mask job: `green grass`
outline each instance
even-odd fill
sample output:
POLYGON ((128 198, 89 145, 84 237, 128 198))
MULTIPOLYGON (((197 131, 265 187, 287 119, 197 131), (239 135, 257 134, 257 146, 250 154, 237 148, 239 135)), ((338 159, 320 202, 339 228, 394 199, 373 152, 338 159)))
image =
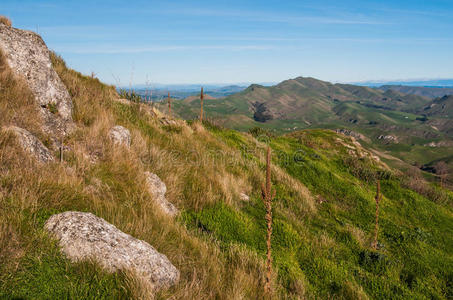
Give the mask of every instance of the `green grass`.
MULTIPOLYGON (((27 247, 18 251, 17 255, 24 252, 16 267, 4 261, 0 266, 0 298, 13 299, 121 299, 131 297, 130 288, 126 283, 126 275, 119 273, 109 274, 99 270, 103 270, 94 263, 89 262, 71 263, 61 252, 55 241, 47 233, 44 229, 44 224, 51 215, 68 210, 68 208, 77 209, 75 205, 68 204, 79 202, 76 195, 66 194, 67 205, 47 205, 48 208, 34 209, 21 209, 15 206, 16 201, 12 199, 2 199, 2 213, 8 213, 13 216, 11 225, 15 227, 21 238, 19 242, 27 247)), ((59 185, 59 194, 65 198, 62 190, 74 194, 71 190, 59 185)), ((53 201, 44 194, 42 201, 53 201)), ((48 195, 52 194, 52 186, 48 186, 48 195)), ((4 180, 3 185, 8 184, 4 180)))
POLYGON ((13 299, 123 299, 131 297, 128 287, 124 285, 125 279, 125 275, 121 274, 108 274, 100 271, 100 267, 93 263, 87 262, 73 264, 63 256, 55 243, 48 239, 44 239, 35 245, 36 250, 27 254, 22 260, 20 269, 13 276, 5 278, 0 289, 0 298, 13 299))
MULTIPOLYGON (((308 147, 295 138, 285 137, 273 138, 271 142, 275 158, 279 152, 284 152, 290 156, 301 149, 304 154, 297 162, 275 161, 308 187, 312 193, 320 195, 328 201, 320 207, 317 215, 294 220, 291 226, 287 217, 290 213, 283 203, 294 201, 290 195, 284 195, 278 188, 277 199, 274 207, 275 225, 273 238, 274 264, 278 270, 280 279, 289 290, 297 278, 307 283, 309 294, 325 297, 355 298, 364 293, 375 299, 396 299, 423 298, 446 299, 452 295, 450 281, 453 275, 453 239, 453 220, 451 207, 436 204, 414 192, 403 188, 398 179, 380 171, 370 163, 364 163, 363 167, 374 171, 377 177, 388 178, 382 180, 382 192, 384 196, 381 208, 379 241, 381 250, 373 252, 369 246, 374 226, 374 182, 365 182, 354 176, 343 160, 342 147, 334 144, 335 134, 323 131, 312 131, 306 136, 315 148, 308 147), (348 228, 357 228, 364 234, 363 241, 358 241, 348 228), (314 242, 321 236, 326 236, 330 244, 321 247, 314 242)), ((220 205, 188 216, 189 223, 225 243, 242 243, 264 255, 264 212, 260 200, 256 199, 238 212, 220 205)), ((236 139, 233 134, 217 134, 232 145, 236 139)))

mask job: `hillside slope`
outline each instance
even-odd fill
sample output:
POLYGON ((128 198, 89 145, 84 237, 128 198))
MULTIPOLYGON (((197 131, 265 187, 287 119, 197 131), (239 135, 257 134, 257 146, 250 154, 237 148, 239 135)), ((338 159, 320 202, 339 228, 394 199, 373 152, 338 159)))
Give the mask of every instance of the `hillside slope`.
MULTIPOLYGON (((398 157, 403 164, 388 161, 394 167, 408 169, 412 165, 426 165, 448 157, 453 153, 449 147, 441 146, 430 147, 426 145, 443 145, 453 142, 453 124, 450 118, 446 118, 449 114, 448 101, 436 106, 438 101, 389 89, 384 91, 367 87, 345 84, 335 84, 310 78, 299 77, 294 79, 286 80, 275 86, 267 87, 253 84, 242 92, 223 98, 204 101, 205 116, 226 127, 243 131, 247 131, 255 127, 265 128, 274 133, 279 134, 307 128, 322 128, 351 131, 362 137, 367 146, 381 153, 398 157)), ((189 101, 173 101, 173 113, 187 120, 199 118, 200 100, 192 97, 189 101)), ((166 103, 156 105, 163 111, 167 111, 166 103)))
POLYGON ((442 97, 446 95, 453 95, 453 88, 449 87, 436 87, 416 86, 394 85, 384 85, 377 88, 384 91, 391 90, 400 92, 406 94, 411 94, 426 97, 433 99, 438 97, 442 97))
MULTIPOLYGON (((343 84, 333 84, 312 78, 300 77, 284 81, 274 86, 267 87, 254 84, 241 92, 216 101, 213 113, 228 119, 229 115, 235 115, 242 114, 256 121, 261 122, 276 120, 282 121, 295 120, 302 120, 308 124, 321 122, 326 119, 332 121, 336 118, 332 113, 334 107, 338 104, 344 102, 359 102, 365 106, 385 109, 398 110, 410 112, 422 107, 428 103, 430 99, 418 96, 403 94, 392 90, 382 91, 366 87, 343 84), (263 119, 259 117, 259 105, 263 106, 270 117, 263 119)), ((191 110, 197 104, 192 101, 182 101, 187 105, 182 105, 178 112, 186 115, 190 114, 186 110, 191 110)))
POLYGON ((453 96, 446 96, 439 98, 435 99, 426 106, 421 112, 426 115, 432 117, 436 117, 444 119, 452 119, 453 117, 453 96))
MULTIPOLYGON (((45 222, 52 214, 71 210, 91 212, 137 238, 147 241, 167 257, 181 272, 181 280, 177 285, 154 296, 161 299, 263 299, 266 226, 260 188, 264 178, 264 152, 268 144, 273 150, 272 183, 276 190, 273 212, 274 220, 272 241, 274 276, 274 299, 324 299, 425 298, 448 299, 453 295, 451 280, 453 276, 453 193, 427 183, 417 174, 401 177, 399 171, 392 170, 354 140, 329 130, 306 130, 279 137, 269 135, 255 136, 216 126, 210 123, 173 121, 146 105, 119 101, 115 89, 67 68, 61 58, 52 54, 53 66, 71 95, 74 107, 73 119, 78 129, 63 140, 65 148, 63 163, 39 164, 21 150, 11 135, 1 132, 0 140, 0 298, 147 298, 151 297, 129 273, 108 274, 93 262, 72 263, 60 253, 56 242, 42 229, 45 222), (167 199, 180 210, 180 216, 172 220, 159 211, 150 195, 144 191, 144 171, 155 172, 168 186, 167 199), (370 243, 373 236, 375 204, 374 200, 376 179, 381 179, 383 197, 380 219, 379 250, 371 250, 370 243), (131 148, 113 147, 107 132, 115 125, 122 125, 132 132, 131 148), (248 201, 241 193, 249 195, 248 201)), ((16 125, 30 130, 44 142, 50 137, 40 129, 42 125, 25 84, 11 73, 1 59, 1 93, 0 102, 1 126, 16 125)), ((257 87, 255 93, 280 93, 257 87)), ((327 97, 314 107, 321 109, 328 102, 327 97)), ((336 87, 322 86, 340 94, 336 87)))

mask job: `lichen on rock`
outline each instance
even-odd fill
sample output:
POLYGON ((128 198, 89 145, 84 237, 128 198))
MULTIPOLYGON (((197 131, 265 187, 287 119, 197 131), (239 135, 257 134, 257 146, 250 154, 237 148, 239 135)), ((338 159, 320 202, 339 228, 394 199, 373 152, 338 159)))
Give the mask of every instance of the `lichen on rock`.
POLYGON ((130 147, 131 142, 131 138, 130 131, 126 128, 122 126, 118 125, 110 129, 109 134, 109 136, 113 143, 119 145, 124 145, 128 147, 130 147))
POLYGON ((72 111, 73 107, 71 98, 65 86, 53 68, 50 56, 50 52, 43 40, 39 35, 31 31, 17 29, 0 23, 0 49, 4 54, 8 64, 16 76, 24 78, 27 84, 34 95, 44 121, 44 130, 54 137, 64 136, 71 132, 74 128, 74 124, 72 118, 72 111))
POLYGON ((14 126, 8 126, 1 129, 4 131, 10 132, 15 135, 18 141, 20 146, 22 147, 24 151, 30 154, 40 162, 45 163, 55 160, 49 150, 41 141, 28 131, 22 128, 14 126))
POLYGON ((161 208, 163 212, 170 216, 175 216, 178 212, 177 208, 171 203, 166 199, 165 194, 167 189, 165 184, 156 174, 149 172, 145 172, 146 179, 148 190, 154 199, 161 208))
POLYGON ((59 240, 59 244, 62 250, 68 258, 74 262, 93 259, 108 271, 113 272, 120 270, 124 270, 129 271, 136 275, 139 280, 148 284, 155 290, 172 286, 179 281, 180 273, 178 269, 173 265, 165 255, 160 253, 148 243, 137 239, 121 231, 114 226, 103 219, 90 213, 69 211, 63 213, 57 214, 50 217, 45 224, 45 229, 51 233, 59 240))

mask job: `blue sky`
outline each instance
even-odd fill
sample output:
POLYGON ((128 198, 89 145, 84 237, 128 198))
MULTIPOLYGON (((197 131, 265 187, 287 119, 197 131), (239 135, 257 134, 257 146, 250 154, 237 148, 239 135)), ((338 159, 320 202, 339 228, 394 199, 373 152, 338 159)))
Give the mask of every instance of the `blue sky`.
POLYGON ((275 82, 299 76, 309 76, 329 81, 340 82, 392 79, 453 78, 453 0, 409 1, 398 0, 364 1, 266 1, 180 1, 53 1, 27 0, 21 1, 1 0, 0 13, 10 17, 15 27, 33 30, 41 34, 48 46, 64 57, 70 67, 87 74, 94 72, 105 82, 122 85, 146 83, 208 83, 275 82))

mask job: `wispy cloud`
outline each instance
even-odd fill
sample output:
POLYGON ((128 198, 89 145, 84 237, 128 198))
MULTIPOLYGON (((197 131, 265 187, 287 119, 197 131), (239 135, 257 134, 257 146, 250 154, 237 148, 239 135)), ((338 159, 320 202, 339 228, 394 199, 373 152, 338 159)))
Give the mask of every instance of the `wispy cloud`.
MULTIPOLYGON (((327 42, 332 43, 340 42, 353 43, 386 44, 412 45, 416 44, 449 43, 453 43, 453 38, 356 38, 350 37, 338 38, 334 37, 318 38, 270 38, 248 37, 230 37, 216 39, 221 41, 226 40, 230 41, 267 42, 288 42, 290 43, 264 44, 253 44, 237 45, 233 44, 189 45, 152 45, 154 46, 143 45, 129 46, 109 44, 94 44, 86 43, 68 44, 52 45, 55 51, 61 53, 84 54, 132 54, 161 52, 171 52, 201 50, 238 51, 260 51, 283 50, 303 50, 318 43, 323 43, 327 42)), ((214 41, 214 39, 207 38, 206 40, 214 41)))
POLYGON ((277 47, 270 45, 207 45, 185 46, 178 45, 172 46, 173 45, 161 46, 129 46, 129 47, 105 45, 67 45, 65 46, 56 46, 55 50, 62 53, 85 54, 132 54, 137 53, 160 52, 178 51, 201 50, 212 50, 235 51, 262 51, 275 49, 277 47))
POLYGON ((450 11, 443 11, 423 10, 416 10, 406 9, 386 8, 378 8, 374 10, 387 13, 393 13, 401 15, 418 16, 423 16, 442 17, 448 16, 450 17, 452 12, 450 11))
POLYGON ((225 10, 215 9, 217 10, 209 9, 192 9, 188 9, 180 10, 179 9, 169 10, 153 11, 157 13, 173 14, 177 15, 194 16, 217 17, 243 19, 249 21, 275 23, 285 23, 295 25, 302 25, 311 23, 328 24, 347 24, 370 25, 375 25, 392 24, 390 23, 364 16, 350 15, 341 17, 335 16, 315 16, 309 15, 301 16, 297 16, 286 14, 284 15, 276 13, 269 13, 265 12, 225 10))

